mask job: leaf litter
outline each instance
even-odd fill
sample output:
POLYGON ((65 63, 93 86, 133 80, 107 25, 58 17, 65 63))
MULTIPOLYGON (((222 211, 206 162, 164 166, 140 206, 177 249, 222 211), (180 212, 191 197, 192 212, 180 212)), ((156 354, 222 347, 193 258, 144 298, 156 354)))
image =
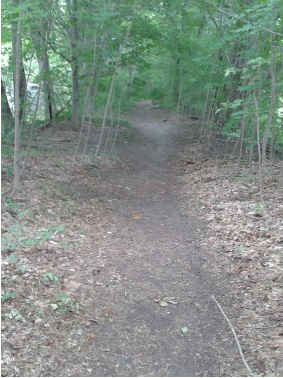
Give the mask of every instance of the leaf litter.
MULTIPOLYGON (((99 340, 101 353, 112 352, 100 327, 112 327, 113 310, 105 307, 103 297, 107 295, 115 299, 114 285, 123 285, 127 278, 113 266, 108 256, 114 237, 118 240, 119 221, 113 213, 113 193, 117 193, 117 185, 103 180, 103 174, 118 169, 124 171, 132 169, 130 164, 108 158, 93 160, 89 158, 81 168, 74 166, 70 148, 75 144, 77 134, 60 129, 57 133, 52 130, 46 130, 47 139, 61 148, 54 151, 41 149, 39 154, 31 157, 28 169, 25 174, 23 187, 18 196, 12 203, 2 198, 2 231, 7 244, 2 253, 2 293, 4 297, 2 309, 3 376, 29 375, 34 376, 57 376, 59 366, 66 375, 92 376, 94 366, 106 369, 102 360, 91 361, 85 352, 94 340, 99 340), (25 239, 21 240, 13 233, 15 224, 23 231, 25 239), (60 142, 65 133, 73 142, 66 145, 60 142), (42 280, 43 275, 52 279, 42 280), (75 355, 79 362, 74 362, 75 355)), ((277 197, 276 170, 271 178, 267 176, 264 203, 259 200, 257 176, 250 175, 244 165, 239 168, 233 161, 221 162, 203 154, 203 146, 194 142, 172 168, 182 173, 182 211, 204 219, 210 229, 208 241, 198 230, 198 245, 220 254, 221 258, 207 269, 221 273, 231 284, 235 311, 240 309, 241 317, 233 320, 248 358, 267 373, 282 371, 282 308, 280 302, 282 295, 282 191, 277 197), (273 209, 275 198, 278 205, 273 209)), ((179 304, 174 297, 160 297, 156 302, 162 307, 179 304)), ((135 251, 131 243, 127 241, 128 247, 123 256, 131 258, 135 251)), ((2 191, 7 194, 11 185, 9 177, 3 182, 2 191)), ((118 187, 118 194, 123 198, 129 195, 129 191, 118 187)), ((13 161, 3 158, 4 165, 11 166, 13 161)), ((140 338, 146 330, 140 329, 136 331, 140 338)), ((141 219, 142 215, 134 213, 132 219, 141 219)), ((189 327, 181 327, 182 333, 188 333, 189 327)), ((171 117, 170 123, 179 123, 178 119, 171 117)))
POLYGON ((181 158, 174 163, 174 167, 177 171, 182 173, 182 188, 179 194, 183 200, 182 211, 186 214, 194 215, 204 220, 208 229, 207 235, 200 235, 199 245, 213 251, 220 256, 213 265, 207 268, 222 273, 223 280, 231 282, 234 310, 242 315, 233 321, 240 338, 243 349, 250 362, 256 364, 267 374, 274 374, 279 377, 283 372, 283 217, 283 189, 279 179, 281 167, 279 162, 264 173, 263 188, 264 201, 260 197, 258 170, 258 163, 254 162, 250 173, 246 160, 239 164, 232 159, 218 159, 199 142, 195 142, 184 149, 181 158))

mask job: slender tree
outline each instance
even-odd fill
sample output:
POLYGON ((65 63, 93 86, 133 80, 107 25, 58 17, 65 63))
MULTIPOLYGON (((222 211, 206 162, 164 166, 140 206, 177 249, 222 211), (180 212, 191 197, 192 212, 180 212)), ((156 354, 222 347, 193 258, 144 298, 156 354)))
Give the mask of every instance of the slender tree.
POLYGON ((14 180, 13 184, 12 195, 16 195, 15 194, 19 186, 20 180, 20 83, 21 77, 20 79, 21 71, 20 67, 21 61, 21 12, 22 0, 19 0, 19 9, 18 22, 16 43, 15 56, 15 68, 16 66, 15 75, 15 127, 14 150, 14 180))

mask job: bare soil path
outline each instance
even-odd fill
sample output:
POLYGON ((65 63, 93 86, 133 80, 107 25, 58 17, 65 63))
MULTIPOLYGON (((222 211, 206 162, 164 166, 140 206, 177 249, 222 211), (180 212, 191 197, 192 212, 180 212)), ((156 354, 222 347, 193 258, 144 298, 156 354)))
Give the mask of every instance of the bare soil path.
MULTIPOLYGON (((199 233, 204 229, 199 220, 183 216, 176 194, 180 177, 176 176, 172 165, 185 142, 183 129, 162 118, 154 108, 147 104, 140 104, 130 120, 137 130, 135 139, 118 147, 119 156, 132 168, 124 172, 116 172, 110 179, 117 187, 116 198, 109 198, 113 205, 119 223, 112 237, 113 247, 111 258, 112 264, 119 276, 119 283, 105 291, 103 306, 112 312, 111 322, 107 322, 102 326, 94 326, 94 331, 104 335, 103 341, 98 340, 100 350, 109 351, 101 354, 93 370, 96 376, 215 376, 240 373, 241 365, 231 332, 212 300, 212 294, 224 301, 226 288, 219 284, 223 278, 214 276, 209 270, 209 258, 197 243, 199 233)), ((97 341, 92 347, 97 349, 97 341)))
MULTIPOLYGON (((231 319, 238 314, 233 313, 229 288, 224 276, 210 268, 221 258, 201 245, 200 236, 206 234, 206 227, 199 219, 183 215, 183 198, 178 195, 182 187, 180 172, 175 170, 174 164, 184 146, 189 142, 188 130, 164 118, 164 113, 145 102, 138 105, 128 120, 135 126, 135 135, 130 141, 120 140, 116 151, 121 160, 116 167, 98 171, 93 164, 87 163, 83 168, 73 167, 72 151, 61 147, 63 142, 72 148, 76 146, 77 135, 58 129, 57 144, 58 153, 50 154, 47 150, 31 158, 31 168, 26 174, 21 195, 29 204, 23 231, 31 238, 44 228, 62 224, 66 231, 65 236, 58 232, 40 246, 19 246, 16 251, 9 249, 4 251, 2 277, 7 293, 16 292, 16 297, 8 299, 3 303, 3 369, 3 376, 226 376, 245 375, 231 331, 211 298, 214 294, 231 319)), ((4 214, 5 235, 9 235, 10 227, 20 220, 7 209, 4 214)), ((46 143, 56 133, 47 130, 44 136, 46 143)))

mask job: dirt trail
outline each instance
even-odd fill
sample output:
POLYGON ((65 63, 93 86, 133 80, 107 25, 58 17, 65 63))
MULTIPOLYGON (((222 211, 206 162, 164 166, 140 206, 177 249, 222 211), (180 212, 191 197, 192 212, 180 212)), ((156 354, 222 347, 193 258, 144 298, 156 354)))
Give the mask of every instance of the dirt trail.
POLYGON ((183 136, 184 130, 159 117, 156 110, 145 104, 137 108, 130 120, 138 130, 134 141, 118 146, 118 153, 132 168, 128 171, 115 173, 110 179, 117 187, 116 198, 109 198, 119 221, 113 234, 113 250, 111 256, 112 270, 116 272, 117 286, 103 289, 103 305, 111 314, 111 320, 99 325, 94 325, 93 332, 103 335, 93 346, 99 355, 93 365, 93 373, 97 376, 209 376, 234 375, 242 369, 232 335, 225 322, 211 298, 213 294, 225 302, 225 289, 218 284, 223 277, 216 277, 208 271, 209 262, 208 258, 197 243, 198 235, 204 226, 196 219, 183 216, 176 196, 179 180, 171 166, 185 142, 183 136))
MULTIPOLYGON (((129 119, 135 128, 134 137, 127 142, 122 137, 117 145, 119 163, 106 159, 78 167, 73 165, 72 150, 66 141, 65 150, 61 147, 62 138, 72 135, 72 143, 76 146, 77 134, 59 130, 53 143, 57 142, 57 155, 34 156, 31 169, 27 172, 24 190, 21 195, 28 199, 31 215, 26 219, 25 234, 31 238, 38 234, 38 229, 64 224, 65 236, 57 233, 49 243, 16 249, 18 263, 3 264, 6 292, 17 292, 17 296, 3 303, 3 376, 232 376, 245 374, 231 331, 212 299, 212 294, 218 299, 229 317, 233 320, 230 292, 225 279, 212 268, 220 258, 211 250, 205 250, 199 237, 206 235, 206 227, 199 219, 183 215, 188 199, 178 193, 183 189, 180 173, 173 168, 182 149, 189 142, 188 131, 166 118, 163 112, 143 102, 135 109, 129 119), (43 282, 42 277, 51 271, 57 281, 43 282), (72 299, 65 303, 61 297, 72 299), (20 273, 18 266, 27 269, 20 273), (14 318, 20 316, 20 321, 14 318)), ((7 234, 17 220, 5 211, 4 217, 7 234)), ((55 137, 52 129, 45 137, 55 137)), ((3 257, 7 260, 10 252, 6 250, 3 257)))

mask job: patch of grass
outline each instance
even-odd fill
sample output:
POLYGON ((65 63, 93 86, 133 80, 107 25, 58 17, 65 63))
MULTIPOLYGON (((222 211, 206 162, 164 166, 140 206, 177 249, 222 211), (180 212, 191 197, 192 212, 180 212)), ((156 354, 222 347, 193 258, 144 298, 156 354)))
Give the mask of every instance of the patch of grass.
POLYGON ((3 168, 4 173, 5 173, 8 178, 11 178, 13 174, 13 168, 9 166, 7 166, 3 168))
POLYGON ((59 115, 57 120, 58 122, 63 121, 70 121, 72 118, 72 114, 71 110, 66 110, 64 111, 59 115))
POLYGON ((40 154, 41 153, 41 149, 40 148, 32 147, 31 147, 29 151, 29 155, 32 156, 36 156, 40 154))
POLYGON ((12 147, 7 145, 2 145, 1 148, 1 156, 4 157, 13 157, 14 152, 12 147))
POLYGON ((17 213, 19 210, 19 205, 12 200, 11 198, 7 197, 6 197, 2 195, 2 202, 6 211, 13 211, 17 213))
POLYGON ((127 120, 123 120, 120 122, 120 126, 122 127, 129 128, 129 129, 133 128, 133 125, 129 122, 127 120))

